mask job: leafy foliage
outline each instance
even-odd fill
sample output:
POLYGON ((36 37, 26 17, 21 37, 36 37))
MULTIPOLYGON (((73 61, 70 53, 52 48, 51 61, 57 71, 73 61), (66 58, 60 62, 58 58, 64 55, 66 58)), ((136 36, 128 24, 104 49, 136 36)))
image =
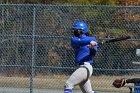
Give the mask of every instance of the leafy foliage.
POLYGON ((91 4, 96 5, 127 5, 125 6, 130 5, 140 5, 140 1, 138 0, 1 0, 0 3, 3 4, 78 4, 87 5, 91 4))

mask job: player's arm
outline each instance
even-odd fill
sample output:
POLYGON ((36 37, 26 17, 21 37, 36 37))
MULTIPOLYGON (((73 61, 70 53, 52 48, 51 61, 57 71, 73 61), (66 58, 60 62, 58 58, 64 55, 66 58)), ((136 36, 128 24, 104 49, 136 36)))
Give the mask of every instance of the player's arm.
MULTIPOLYGON (((90 43, 92 40, 88 38, 86 39, 81 39, 77 37, 73 37, 72 39, 71 37, 71 45, 76 47, 83 46, 90 44, 90 43)), ((93 44, 92 42, 91 44, 93 44)))
POLYGON ((122 87, 127 83, 140 83, 140 78, 136 78, 128 79, 123 78, 119 79, 115 79, 112 84, 114 85, 114 87, 118 88, 122 87))
POLYGON ((97 51, 98 46, 96 40, 93 40, 93 42, 92 40, 88 46, 90 50, 90 54, 93 55, 95 55, 97 51))
POLYGON ((126 83, 140 83, 140 78, 133 78, 131 79, 126 79, 126 83))
POLYGON ((91 49, 93 49, 95 45, 96 47, 97 43, 97 42, 93 40, 89 42, 91 43, 87 46, 91 49))

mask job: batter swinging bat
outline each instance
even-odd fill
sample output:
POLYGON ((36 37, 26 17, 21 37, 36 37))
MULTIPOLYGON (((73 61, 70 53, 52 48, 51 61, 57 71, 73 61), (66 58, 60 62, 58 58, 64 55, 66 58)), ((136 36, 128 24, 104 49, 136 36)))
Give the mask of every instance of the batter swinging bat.
POLYGON ((129 36, 121 36, 123 37, 119 37, 108 40, 101 42, 98 43, 100 44, 109 43, 114 42, 126 40, 132 38, 129 36))

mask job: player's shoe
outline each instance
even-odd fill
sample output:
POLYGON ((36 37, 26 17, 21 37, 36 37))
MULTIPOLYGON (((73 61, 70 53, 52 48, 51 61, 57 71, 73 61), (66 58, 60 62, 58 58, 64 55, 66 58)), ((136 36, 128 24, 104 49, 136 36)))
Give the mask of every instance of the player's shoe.
POLYGON ((97 91, 93 91, 93 93, 97 93, 97 91))

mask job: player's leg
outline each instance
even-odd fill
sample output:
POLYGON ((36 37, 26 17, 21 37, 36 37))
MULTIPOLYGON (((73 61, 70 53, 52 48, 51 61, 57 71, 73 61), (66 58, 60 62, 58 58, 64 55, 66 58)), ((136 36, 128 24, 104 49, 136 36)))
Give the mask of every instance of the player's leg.
POLYGON ((85 81, 87 82, 83 82, 79 84, 80 88, 81 89, 83 93, 93 93, 92 90, 92 89, 91 85, 90 80, 85 81))
POLYGON ((85 68, 81 68, 81 67, 77 69, 68 79, 65 84, 65 86, 64 93, 72 93, 72 88, 77 85, 83 81, 87 78, 87 70, 85 68))
POLYGON ((91 85, 89 78, 89 76, 90 78, 93 72, 93 69, 91 65, 87 63, 85 63, 84 66, 86 67, 87 73, 87 79, 80 83, 79 85, 83 93, 93 93, 91 85))

